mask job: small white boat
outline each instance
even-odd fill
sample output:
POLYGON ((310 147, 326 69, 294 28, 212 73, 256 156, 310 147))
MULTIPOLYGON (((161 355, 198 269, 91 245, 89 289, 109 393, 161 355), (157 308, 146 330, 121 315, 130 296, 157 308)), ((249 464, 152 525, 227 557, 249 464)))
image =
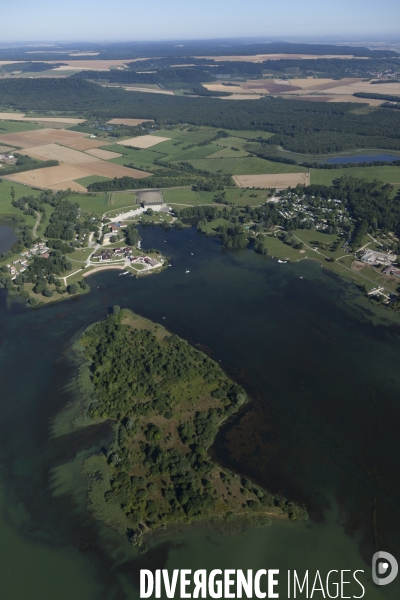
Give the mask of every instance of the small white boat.
POLYGON ((191 253, 192 257, 194 255, 192 251, 191 253))
POLYGON ((287 260, 282 260, 278 259, 278 263, 285 264, 287 263, 287 260))
POLYGON ((167 318, 163 316, 162 318, 165 320, 167 318))
POLYGON ((190 273, 190 270, 186 269, 185 273, 190 273))
POLYGON ((127 271, 124 272, 119 274, 119 276, 126 275, 130 273, 127 271))

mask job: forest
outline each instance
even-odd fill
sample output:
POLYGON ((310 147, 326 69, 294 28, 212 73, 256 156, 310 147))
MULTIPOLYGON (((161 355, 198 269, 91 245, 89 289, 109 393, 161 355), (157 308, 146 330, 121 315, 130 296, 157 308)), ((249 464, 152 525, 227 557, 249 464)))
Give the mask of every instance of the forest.
POLYGON ((3 107, 18 110, 53 110, 70 112, 72 106, 77 114, 102 118, 118 116, 155 119, 158 124, 166 126, 181 123, 186 123, 232 129, 272 132, 276 135, 268 140, 269 145, 280 145, 289 150, 305 153, 324 153, 368 147, 388 149, 400 149, 400 122, 395 112, 380 108, 359 112, 357 104, 307 102, 269 98, 265 98, 255 101, 233 100, 223 103, 219 99, 169 96, 136 92, 129 93, 121 89, 102 88, 93 83, 78 79, 50 79, 30 79, 0 80, 0 98, 3 107))
POLYGON ((108 465, 109 486, 101 500, 92 488, 97 484, 94 476, 91 481, 92 499, 103 504, 101 515, 110 525, 117 508, 125 526, 125 534, 135 543, 141 545, 143 533, 153 531, 168 524, 216 518, 223 521, 233 516, 254 518, 263 524, 269 524, 269 514, 282 511, 293 519, 306 519, 305 511, 282 498, 275 497, 246 479, 224 469, 211 460, 208 451, 221 424, 248 400, 243 389, 227 377, 216 363, 175 335, 169 334, 164 328, 115 306, 107 318, 91 327, 81 336, 78 348, 87 363, 93 388, 88 414, 94 420, 112 420, 114 424, 113 444, 104 452, 104 459, 108 465))
MULTIPOLYGON (((221 40, 207 40, 187 41, 181 46, 177 46, 175 42, 119 42, 99 43, 93 42, 69 43, 57 44, 57 51, 48 48, 40 53, 40 60, 60 61, 60 49, 68 56, 68 52, 76 52, 78 47, 81 52, 93 52, 97 55, 84 57, 88 60, 118 59, 152 57, 181 57, 190 58, 197 55, 209 56, 216 55, 244 55, 285 53, 324 55, 328 54, 339 55, 350 55, 374 58, 397 56, 397 52, 389 50, 374 50, 361 46, 353 46, 325 44, 292 43, 283 41, 273 42, 257 42, 246 40, 240 42, 236 39, 225 39, 221 40)), ((0 49, 0 60, 30 61, 32 57, 30 45, 19 47, 4 47, 0 49)))

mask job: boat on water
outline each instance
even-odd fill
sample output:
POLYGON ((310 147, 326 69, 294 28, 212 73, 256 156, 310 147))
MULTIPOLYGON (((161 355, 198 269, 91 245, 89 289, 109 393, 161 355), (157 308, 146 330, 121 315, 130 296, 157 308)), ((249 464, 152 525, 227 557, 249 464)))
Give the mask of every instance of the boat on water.
POLYGON ((186 269, 185 273, 190 273, 190 270, 188 269, 186 269))
POLYGON ((126 275, 130 273, 127 271, 124 272, 119 274, 119 276, 126 275))
POLYGON ((285 264, 289 261, 285 260, 278 259, 278 263, 279 263, 285 264))

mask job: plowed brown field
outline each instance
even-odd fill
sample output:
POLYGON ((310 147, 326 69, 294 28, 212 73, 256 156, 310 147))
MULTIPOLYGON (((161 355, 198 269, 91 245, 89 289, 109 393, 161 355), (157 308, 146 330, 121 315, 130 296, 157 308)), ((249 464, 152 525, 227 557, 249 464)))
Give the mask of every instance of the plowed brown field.
POLYGON ((12 133, 0 135, 0 143, 8 144, 22 148, 29 148, 47 144, 62 143, 82 138, 85 135, 82 133, 63 130, 46 129, 38 130, 28 132, 12 133))
POLYGON ((96 148, 98 149, 90 149, 85 151, 85 154, 88 154, 94 157, 104 160, 109 160, 123 156, 121 155, 123 154, 96 148))
POLYGON ((91 176, 92 173, 70 165, 59 165, 59 166, 43 168, 19 173, 5 177, 6 179, 31 186, 43 188, 49 188, 54 185, 79 179, 91 176))
POLYGON ((77 165, 88 162, 94 162, 98 160, 98 158, 86 154, 73 149, 56 144, 46 144, 48 145, 38 146, 24 150, 20 153, 42 160, 57 160, 61 163, 73 165, 77 165))
MULTIPOLYGON (((83 163, 78 166, 91 175, 97 175, 112 178, 116 177, 118 178, 126 176, 138 179, 145 178, 151 175, 150 173, 115 164, 100 160, 93 162, 83 163)), ((85 177, 87 175, 81 175, 81 177, 85 177)), ((74 177, 70 179, 78 179, 74 177)))

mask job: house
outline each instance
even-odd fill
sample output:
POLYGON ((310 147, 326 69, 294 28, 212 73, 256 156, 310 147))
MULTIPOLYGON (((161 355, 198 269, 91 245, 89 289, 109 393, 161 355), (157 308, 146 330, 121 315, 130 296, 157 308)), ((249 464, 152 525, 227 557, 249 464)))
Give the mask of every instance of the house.
POLYGON ((113 233, 118 233, 119 231, 119 227, 117 225, 113 224, 111 224, 110 227, 110 231, 113 233))
POLYGON ((394 265, 390 265, 383 269, 382 273, 386 275, 392 275, 390 276, 400 277, 400 269, 396 268, 394 265))
POLYGON ((362 257, 361 256, 361 261, 370 264, 381 264, 389 266, 396 259, 396 255, 389 253, 388 254, 381 252, 374 251, 369 249, 366 249, 362 257))

